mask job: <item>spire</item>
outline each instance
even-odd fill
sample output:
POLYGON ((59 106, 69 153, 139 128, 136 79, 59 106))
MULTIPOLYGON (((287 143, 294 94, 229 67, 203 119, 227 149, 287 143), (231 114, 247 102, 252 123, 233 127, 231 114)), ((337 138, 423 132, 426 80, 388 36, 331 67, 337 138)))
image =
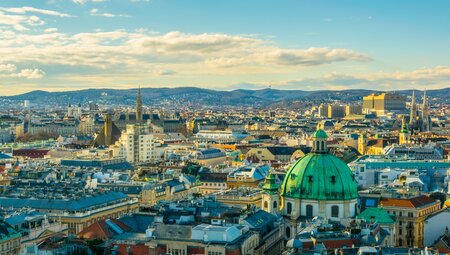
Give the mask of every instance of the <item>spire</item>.
POLYGON ((141 90, 140 86, 139 86, 137 94, 136 105, 136 123, 141 123, 143 122, 142 107, 142 101, 141 90))
POLYGON ((410 109, 410 117, 409 124, 412 125, 413 125, 417 116, 416 115, 417 111, 416 113, 415 98, 415 92, 413 89, 412 94, 410 109))
POLYGON ((422 117, 421 115, 422 123, 422 131, 429 131, 429 124, 428 107, 428 103, 426 94, 426 90, 425 88, 423 97, 422 112, 422 117))

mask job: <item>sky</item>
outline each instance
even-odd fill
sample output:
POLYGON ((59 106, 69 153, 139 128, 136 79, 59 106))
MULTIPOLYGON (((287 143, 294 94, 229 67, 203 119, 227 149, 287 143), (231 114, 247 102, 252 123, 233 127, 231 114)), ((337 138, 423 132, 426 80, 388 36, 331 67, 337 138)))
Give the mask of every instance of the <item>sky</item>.
POLYGON ((434 0, 425 1, 405 0, 352 1, 294 0, 290 1, 242 0, 214 1, 210 0, 0 0, 0 95, 11 95, 36 90, 60 91, 93 88, 173 87, 192 86, 220 90, 273 88, 307 90, 331 89, 335 90, 359 88, 385 90, 437 88, 450 87, 450 1, 434 0))

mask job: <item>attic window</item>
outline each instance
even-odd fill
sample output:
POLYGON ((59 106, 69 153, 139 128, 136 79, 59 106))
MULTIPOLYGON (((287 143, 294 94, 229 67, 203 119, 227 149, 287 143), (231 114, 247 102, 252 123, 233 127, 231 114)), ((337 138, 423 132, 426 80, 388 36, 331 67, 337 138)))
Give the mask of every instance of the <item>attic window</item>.
POLYGON ((309 183, 313 182, 313 176, 311 175, 306 176, 308 177, 308 181, 309 183))
POLYGON ((331 183, 335 184, 336 182, 336 176, 332 175, 334 176, 331 176, 331 183))

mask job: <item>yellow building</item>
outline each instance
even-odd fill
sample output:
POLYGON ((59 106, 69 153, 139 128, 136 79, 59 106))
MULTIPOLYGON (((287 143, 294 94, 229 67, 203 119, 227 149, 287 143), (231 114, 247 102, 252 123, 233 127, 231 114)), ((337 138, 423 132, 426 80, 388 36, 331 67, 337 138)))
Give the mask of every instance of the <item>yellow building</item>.
POLYGON ((362 108, 364 113, 375 112, 378 114, 383 115, 391 111, 401 111, 406 109, 406 97, 404 96, 393 93, 383 93, 379 95, 373 94, 363 97, 363 104, 362 108))
POLYGON ((185 198, 189 194, 190 190, 186 188, 184 184, 176 180, 171 180, 163 182, 157 183, 152 183, 145 186, 141 193, 141 199, 140 204, 145 207, 152 206, 158 203, 158 201, 166 200, 170 200, 175 201, 185 198))
POLYGON ((397 221, 396 225, 397 233, 395 232, 396 246, 403 247, 424 247, 424 222, 427 218, 427 217, 440 209, 440 202, 433 199, 427 196, 424 195, 407 199, 395 198, 386 198, 382 199, 380 204, 385 210, 386 208, 388 214, 392 214, 396 216, 397 221))
POLYGON ((386 140, 381 137, 368 137, 367 134, 360 134, 358 140, 358 152, 362 155, 382 155, 383 153, 383 149, 388 145, 386 140))

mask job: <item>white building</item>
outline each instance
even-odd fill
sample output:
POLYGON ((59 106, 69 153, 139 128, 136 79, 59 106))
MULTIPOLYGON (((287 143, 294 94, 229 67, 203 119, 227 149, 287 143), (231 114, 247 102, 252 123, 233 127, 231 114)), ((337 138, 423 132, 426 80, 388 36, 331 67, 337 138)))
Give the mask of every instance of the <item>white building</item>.
POLYGON ((114 155, 125 158, 128 162, 133 163, 153 162, 161 159, 160 153, 157 153, 156 147, 160 146, 155 141, 154 136, 151 130, 149 125, 145 124, 131 124, 126 126, 126 130, 122 132, 121 136, 116 144, 116 147, 114 151, 114 155))

